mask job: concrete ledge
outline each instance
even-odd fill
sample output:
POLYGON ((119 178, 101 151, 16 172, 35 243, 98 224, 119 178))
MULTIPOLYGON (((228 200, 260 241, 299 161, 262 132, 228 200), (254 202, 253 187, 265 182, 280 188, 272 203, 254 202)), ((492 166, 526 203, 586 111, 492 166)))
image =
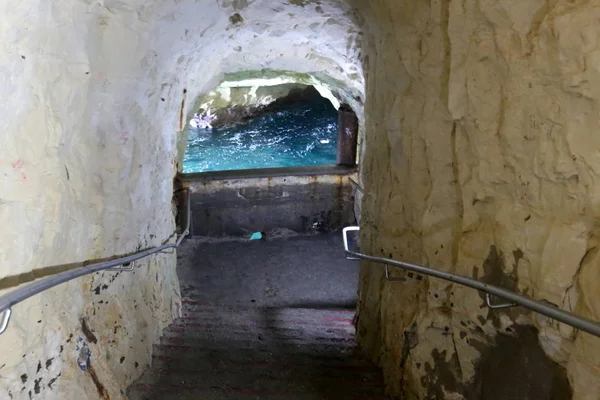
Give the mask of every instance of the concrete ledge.
POLYGON ((189 174, 180 176, 191 193, 192 223, 192 236, 240 236, 259 231, 265 232, 280 228, 285 228, 298 232, 306 232, 312 230, 316 222, 320 230, 331 231, 339 229, 346 225, 354 223, 354 189, 350 178, 357 179, 354 168, 336 167, 291 168, 267 170, 230 171, 206 174, 189 174))
POLYGON ((265 178, 271 177, 294 176, 340 175, 348 175, 355 174, 357 170, 356 167, 341 166, 335 165, 327 165, 325 166, 317 166, 295 167, 277 168, 253 169, 206 172, 196 173, 180 174, 181 179, 188 182, 197 181, 206 181, 230 179, 265 178))

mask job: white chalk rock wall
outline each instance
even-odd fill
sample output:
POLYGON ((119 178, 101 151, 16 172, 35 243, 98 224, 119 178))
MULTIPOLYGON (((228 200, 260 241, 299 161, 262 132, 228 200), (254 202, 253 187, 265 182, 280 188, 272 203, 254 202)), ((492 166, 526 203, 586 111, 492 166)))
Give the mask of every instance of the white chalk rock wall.
MULTIPOLYGON (((371 254, 405 260, 473 277, 544 300, 591 319, 600 320, 598 225, 600 90, 598 3, 574 1, 399 1, 375 0, 361 8, 365 16, 366 130, 366 153, 363 159, 364 198, 361 218, 363 251, 371 254)), ((385 282, 381 265, 362 263, 359 338, 373 358, 383 366, 390 392, 412 398, 570 398, 567 376, 575 399, 596 399, 600 397, 600 339, 522 309, 489 310, 481 293, 436 279, 422 279, 397 271, 395 276, 407 276, 407 283, 385 282), (525 327, 532 324, 539 332, 525 327)))
MULTIPOLYGON (((81 263, 156 246, 169 238, 175 229, 171 203, 176 161, 177 132, 181 130, 195 97, 213 88, 226 72, 267 69, 289 70, 313 74, 359 104, 363 101, 362 69, 357 57, 361 38, 349 8, 336 4, 302 6, 302 2, 244 1, 140 1, 54 2, 31 0, 0 4, 0 110, 0 292, 5 293, 23 283, 81 263)), ((72 281, 15 306, 10 327, 0 340, 0 399, 43 399, 124 398, 124 389, 149 365, 151 346, 165 326, 179 313, 179 292, 174 255, 158 255, 146 260, 135 273, 101 273, 72 281)))
MULTIPOLYGON (((0 91, 4 99, 0 106, 0 164, 2 185, 0 191, 0 287, 4 294, 20 284, 92 260, 125 254, 160 244, 172 234, 175 227, 171 206, 172 192, 174 136, 165 133, 163 103, 148 98, 145 89, 158 83, 157 71, 141 68, 148 51, 146 25, 134 8, 122 13, 98 3, 31 1, 0 5, 0 91)), ((105 272, 72 281, 15 306, 10 326, 0 338, 0 398, 80 399, 87 398, 121 398, 121 390, 148 365, 152 343, 180 309, 174 255, 158 255, 145 260, 134 273, 105 272)))

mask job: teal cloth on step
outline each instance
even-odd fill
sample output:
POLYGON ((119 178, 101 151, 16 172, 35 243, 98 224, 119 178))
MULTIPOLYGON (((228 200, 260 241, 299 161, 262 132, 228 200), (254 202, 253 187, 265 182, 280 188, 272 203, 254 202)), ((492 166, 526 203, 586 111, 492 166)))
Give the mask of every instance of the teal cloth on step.
POLYGON ((261 232, 255 232, 255 234, 254 232, 250 238, 250 240, 254 240, 261 239, 262 237, 262 236, 261 232))

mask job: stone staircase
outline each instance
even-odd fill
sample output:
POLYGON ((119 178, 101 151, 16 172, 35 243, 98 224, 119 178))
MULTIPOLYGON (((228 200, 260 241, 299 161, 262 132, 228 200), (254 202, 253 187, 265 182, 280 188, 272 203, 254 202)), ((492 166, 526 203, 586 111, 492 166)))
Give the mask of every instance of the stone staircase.
POLYGON ((183 317, 166 329, 160 343, 154 347, 153 366, 129 389, 130 400, 175 399, 383 399, 380 371, 362 359, 356 346, 352 322, 353 312, 348 310, 223 306, 195 299, 184 299, 183 317))
POLYGON ((379 370, 362 358, 356 345, 353 322, 356 291, 357 265, 344 259, 339 234, 250 243, 187 243, 179 255, 178 275, 182 284, 182 316, 165 330, 159 344, 155 345, 152 366, 129 389, 127 394, 131 400, 179 399, 199 400, 234 399, 384 399, 382 379, 379 370))

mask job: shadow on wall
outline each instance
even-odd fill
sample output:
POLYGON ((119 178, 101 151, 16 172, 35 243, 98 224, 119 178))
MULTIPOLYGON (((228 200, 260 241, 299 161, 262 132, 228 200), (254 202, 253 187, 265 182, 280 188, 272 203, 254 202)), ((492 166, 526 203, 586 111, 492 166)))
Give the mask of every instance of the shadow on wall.
MULTIPOLYGON (((464 384, 456 380, 462 376, 461 365, 455 352, 448 362, 445 351, 433 350, 432 357, 435 363, 435 368, 426 362, 424 368, 425 374, 421 379, 421 383, 427 390, 427 399, 444 399, 449 392, 462 393, 466 399, 499 400, 523 399, 540 400, 564 400, 572 398, 572 391, 564 368, 547 357, 539 344, 536 328, 516 325, 506 329, 508 333, 500 333, 496 339, 496 345, 492 347, 470 338, 468 344, 482 351, 482 356, 475 368, 476 374, 471 384, 464 384)), ((461 338, 467 337, 464 331, 460 333, 461 338)))
MULTIPOLYGON (((501 400, 514 399, 564 400, 572 398, 572 391, 564 368, 549 358, 539 344, 537 329, 531 326, 516 326, 507 329, 512 333, 501 333, 496 337, 496 346, 486 349, 476 369, 477 373, 472 386, 466 390, 469 399, 501 400)), ((477 347, 477 343, 471 342, 472 346, 477 347)))

